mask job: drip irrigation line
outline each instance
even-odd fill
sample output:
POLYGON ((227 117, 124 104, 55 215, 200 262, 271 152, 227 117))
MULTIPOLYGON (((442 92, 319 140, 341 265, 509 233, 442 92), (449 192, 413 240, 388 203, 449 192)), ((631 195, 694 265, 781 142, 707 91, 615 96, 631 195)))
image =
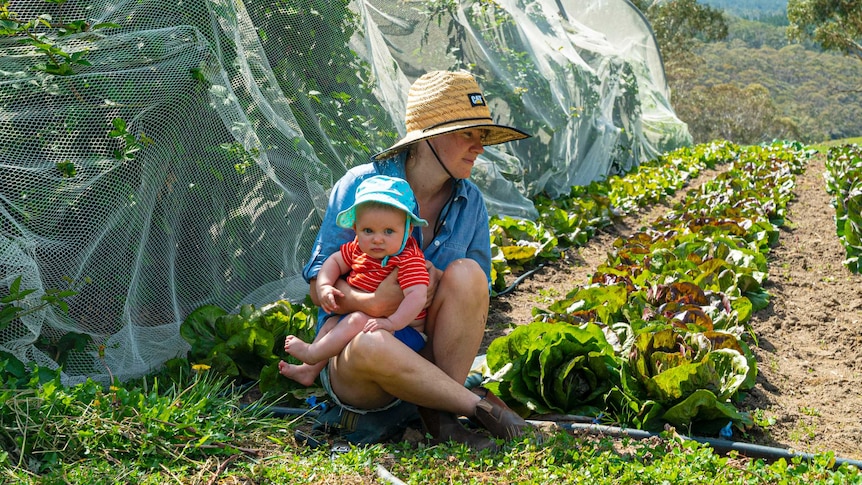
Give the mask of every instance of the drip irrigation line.
POLYGON ((298 416, 316 417, 322 412, 319 405, 309 408, 286 407, 276 406, 270 406, 254 404, 248 404, 242 403, 238 406, 242 409, 249 409, 251 408, 260 410, 265 414, 280 418, 298 416))
MULTIPOLYGON (((809 453, 795 452, 785 449, 715 438, 698 437, 678 435, 681 439, 693 441, 710 446, 715 452, 723 454, 733 451, 750 458, 761 458, 773 461, 783 458, 787 460, 791 460, 798 457, 811 462, 816 456, 809 453)), ((654 437, 661 437, 660 433, 581 422, 563 423, 555 421, 527 421, 534 423, 553 422, 560 428, 570 430, 578 430, 598 435, 607 435, 615 437, 628 437, 638 439, 644 439, 654 437)), ((838 457, 834 458, 833 468, 845 464, 854 466, 862 470, 862 461, 838 457)))
POLYGON ((527 278, 545 266, 547 263, 543 262, 536 267, 526 272, 520 276, 508 287, 500 292, 494 294, 494 296, 501 296, 511 292, 521 283, 527 278))

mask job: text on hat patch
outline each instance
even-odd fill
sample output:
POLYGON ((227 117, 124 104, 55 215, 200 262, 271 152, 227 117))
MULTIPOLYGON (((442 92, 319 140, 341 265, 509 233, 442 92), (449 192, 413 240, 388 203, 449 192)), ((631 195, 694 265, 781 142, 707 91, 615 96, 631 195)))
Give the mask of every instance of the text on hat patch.
POLYGON ((469 93, 468 96, 472 107, 481 106, 485 106, 485 102, 482 93, 469 93))

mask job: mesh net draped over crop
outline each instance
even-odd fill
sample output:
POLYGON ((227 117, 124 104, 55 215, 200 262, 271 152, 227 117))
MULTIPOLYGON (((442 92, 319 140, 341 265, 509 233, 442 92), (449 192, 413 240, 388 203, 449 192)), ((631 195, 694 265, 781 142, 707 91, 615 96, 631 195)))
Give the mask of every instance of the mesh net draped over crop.
POLYGON ((58 47, 69 53, 86 51, 87 62, 70 75, 50 75, 34 67, 45 62, 45 55, 9 36, 0 39, 0 295, 7 293, 16 276, 22 276, 21 287, 38 290, 27 297, 31 306, 46 289, 66 287, 65 279, 88 280, 69 301, 68 313, 50 308, 26 315, 0 331, 0 348, 25 361, 57 369, 56 357, 45 344, 71 332, 91 335, 94 345, 68 354, 63 377, 71 383, 90 377, 107 381, 107 366, 120 381, 143 375, 190 348, 177 331, 185 316, 204 303, 231 310, 244 303, 260 305, 280 299, 301 300, 308 290, 300 275, 321 219, 330 186, 351 166, 362 163, 403 135, 406 94, 412 81, 430 69, 467 69, 476 75, 497 122, 526 130, 533 138, 487 148, 473 172, 492 214, 536 217, 530 198, 540 192, 559 197, 575 186, 627 170, 663 152, 691 142, 686 126, 674 116, 660 58, 651 31, 639 12, 626 0, 445 1, 395 0, 340 1, 336 0, 150 0, 138 2, 67 0, 66 4, 13 0, 11 8, 23 20, 48 12, 54 21, 86 19, 93 24, 111 22, 119 26, 54 38, 58 47))

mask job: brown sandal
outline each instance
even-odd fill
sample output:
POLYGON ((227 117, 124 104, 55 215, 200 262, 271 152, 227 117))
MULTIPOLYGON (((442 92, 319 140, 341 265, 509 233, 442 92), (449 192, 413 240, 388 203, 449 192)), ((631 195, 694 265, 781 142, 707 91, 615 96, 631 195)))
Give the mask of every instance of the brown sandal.
POLYGON ((509 440, 523 436, 527 427, 529 425, 524 419, 505 404, 502 400, 487 389, 483 387, 478 387, 471 390, 482 398, 477 404, 475 410, 475 419, 495 437, 509 440))
POLYGON ((466 444, 471 449, 477 451, 488 449, 497 450, 497 444, 489 436, 472 431, 464 427, 453 414, 428 408, 419 407, 418 409, 421 420, 426 432, 431 435, 433 444, 444 443, 448 441, 466 444))

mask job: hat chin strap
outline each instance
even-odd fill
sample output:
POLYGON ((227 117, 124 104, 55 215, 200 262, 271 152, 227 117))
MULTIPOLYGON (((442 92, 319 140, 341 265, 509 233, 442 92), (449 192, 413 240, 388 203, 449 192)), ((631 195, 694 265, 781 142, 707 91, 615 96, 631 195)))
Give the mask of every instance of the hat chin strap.
POLYGON ((381 262, 381 267, 385 267, 388 263, 391 256, 397 256, 405 249, 407 241, 410 236, 410 229, 411 221, 409 216, 406 217, 405 225, 404 236, 400 247, 398 251, 391 255, 388 255, 383 258, 381 262))
POLYGON ((431 151, 440 165, 449 176, 451 179, 455 179, 455 178, 448 169, 442 161, 441 159, 432 145, 431 146, 430 140, 425 140, 431 151))

